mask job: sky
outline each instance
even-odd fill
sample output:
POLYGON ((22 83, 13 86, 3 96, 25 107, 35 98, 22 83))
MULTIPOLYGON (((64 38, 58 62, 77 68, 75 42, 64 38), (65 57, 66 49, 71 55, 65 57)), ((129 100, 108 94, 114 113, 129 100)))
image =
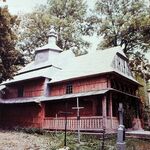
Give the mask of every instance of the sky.
POLYGON ((6 0, 6 1, 5 3, 0 0, 0 5, 4 5, 4 4, 8 5, 9 10, 11 14, 24 13, 31 12, 34 7, 38 4, 46 4, 47 0, 6 0))
MULTIPOLYGON (((47 2, 47 0, 6 0, 6 2, 5 3, 0 0, 0 6, 3 5, 8 5, 9 10, 11 14, 26 13, 31 12, 34 7, 38 4, 46 4, 47 2)), ((92 43, 92 49, 95 49, 99 41, 95 36, 92 40, 93 42, 92 41, 93 45, 92 43)), ((87 0, 88 5, 91 9, 94 5, 94 1, 96 0, 87 0)), ((150 62, 150 53, 149 53, 146 55, 150 62)), ((91 42, 91 37, 90 40, 91 42)))
MULTIPOLYGON (((0 5, 7 4, 9 7, 9 9, 12 14, 16 14, 21 12, 25 13, 27 12, 31 12, 34 7, 38 4, 46 4, 47 2, 47 0, 6 0, 6 1, 5 3, 0 0, 0 5)), ((89 7, 93 7, 94 3, 95 0, 87 0, 87 2, 89 6, 89 7)))

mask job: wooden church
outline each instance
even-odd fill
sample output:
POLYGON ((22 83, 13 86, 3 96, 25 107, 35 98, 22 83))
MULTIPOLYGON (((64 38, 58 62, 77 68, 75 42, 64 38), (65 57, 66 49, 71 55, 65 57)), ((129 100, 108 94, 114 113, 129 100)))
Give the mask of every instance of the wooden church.
POLYGON ((13 79, 3 82, 0 87, 0 126, 4 128, 9 127, 16 127, 14 126, 39 128, 53 130, 64 130, 65 119, 64 116, 61 112, 71 112, 67 114, 67 130, 77 130, 77 110, 72 108, 77 106, 77 101, 79 107, 83 107, 80 110, 80 129, 85 131, 90 130, 94 131, 104 128, 108 131, 115 131, 118 127, 119 122, 118 119, 118 106, 120 102, 123 103, 124 109, 126 113, 124 113, 124 120, 126 128, 137 129, 141 128, 140 100, 137 94, 139 83, 133 78, 128 64, 128 60, 122 49, 120 46, 107 49, 108 50, 92 50, 87 54, 76 57, 71 50, 64 51, 56 45, 57 34, 53 28, 49 31, 48 44, 35 50, 35 60, 19 71, 13 79))

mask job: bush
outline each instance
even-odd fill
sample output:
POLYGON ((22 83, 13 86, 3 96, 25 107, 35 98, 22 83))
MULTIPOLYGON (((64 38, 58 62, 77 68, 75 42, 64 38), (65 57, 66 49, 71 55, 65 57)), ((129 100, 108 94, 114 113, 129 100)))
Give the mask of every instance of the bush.
POLYGON ((15 129, 14 130, 18 132, 22 132, 32 134, 38 134, 42 135, 46 133, 46 131, 42 129, 38 128, 34 128, 30 127, 28 128, 24 128, 17 126, 13 128, 15 129))

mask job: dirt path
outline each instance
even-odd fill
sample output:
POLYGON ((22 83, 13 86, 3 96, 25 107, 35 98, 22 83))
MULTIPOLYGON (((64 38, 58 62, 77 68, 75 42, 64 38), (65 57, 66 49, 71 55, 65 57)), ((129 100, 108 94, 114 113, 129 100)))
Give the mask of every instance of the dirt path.
POLYGON ((49 144, 50 142, 48 137, 47 136, 37 135, 36 134, 34 135, 24 133, 20 132, 11 132, 7 131, 9 132, 0 132, 0 150, 49 150, 49 144))

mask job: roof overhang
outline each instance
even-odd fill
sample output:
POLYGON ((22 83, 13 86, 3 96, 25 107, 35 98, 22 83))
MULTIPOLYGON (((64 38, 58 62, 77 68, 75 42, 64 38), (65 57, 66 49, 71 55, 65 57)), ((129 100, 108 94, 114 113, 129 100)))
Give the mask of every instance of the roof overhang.
POLYGON ((57 81, 53 81, 53 78, 52 80, 47 83, 49 84, 53 84, 63 82, 74 81, 75 80, 84 79, 88 77, 89 78, 100 76, 101 76, 112 73, 112 71, 108 71, 108 72, 99 73, 95 74, 82 76, 78 77, 68 78, 70 79, 65 79, 57 81))
POLYGON ((141 99, 139 97, 134 95, 123 92, 116 89, 110 88, 108 89, 111 91, 116 92, 124 95, 138 99, 141 99))
POLYGON ((36 77, 26 78, 18 80, 14 80, 16 79, 8 81, 7 81, 1 84, 2 85, 8 85, 17 83, 26 81, 33 80, 41 78, 48 78, 45 76, 38 76, 36 77))
POLYGON ((0 99, 0 104, 15 104, 30 103, 35 103, 40 104, 41 102, 52 101, 66 99, 71 99, 75 98, 80 97, 92 96, 105 94, 110 91, 115 92, 122 94, 126 96, 132 97, 137 99, 141 99, 140 98, 134 95, 129 94, 118 90, 112 88, 108 88, 108 89, 99 90, 95 91, 83 92, 83 93, 67 94, 59 96, 52 96, 48 97, 42 96, 38 97, 24 98, 6 99, 8 100, 6 100, 0 99))
POLYGON ((1 85, 0 87, 0 91, 6 88, 6 86, 5 85, 1 85))
POLYGON ((108 89, 104 89, 106 90, 94 91, 86 92, 82 93, 68 94, 63 95, 59 96, 53 96, 47 97, 43 96, 39 97, 23 98, 9 99, 6 100, 0 99, 0 103, 3 104, 14 104, 29 103, 38 103, 46 101, 50 101, 64 99, 69 99, 73 98, 82 97, 93 95, 93 96, 96 95, 104 94, 110 90, 108 89))
POLYGON ((69 94, 67 94, 59 96, 46 97, 41 100, 41 102, 44 101, 49 101, 63 99, 67 99, 80 97, 84 97, 92 95, 92 96, 97 95, 105 94, 105 93, 109 91, 109 89, 103 89, 105 90, 93 91, 81 93, 69 94))
POLYGON ((113 70, 113 71, 104 72, 90 75, 83 76, 71 78, 58 81, 53 81, 53 79, 47 83, 49 84, 53 84, 62 82, 75 81, 73 80, 83 79, 89 77, 90 78, 91 77, 102 76, 108 74, 115 74, 123 77, 134 84, 135 84, 139 86, 143 86, 141 84, 134 79, 126 77, 122 72, 122 74, 117 72, 118 71, 113 70))
POLYGON ((118 73, 118 72, 114 70, 114 71, 111 72, 117 75, 122 76, 127 80, 133 83, 134 84, 139 85, 137 86, 142 86, 139 82, 132 78, 130 78, 126 76, 122 73, 118 73))
POLYGON ((40 103, 40 99, 43 97, 35 97, 27 98, 23 98, 19 97, 21 98, 6 99, 7 100, 1 99, 0 100, 0 104, 17 104, 30 103, 40 103))

